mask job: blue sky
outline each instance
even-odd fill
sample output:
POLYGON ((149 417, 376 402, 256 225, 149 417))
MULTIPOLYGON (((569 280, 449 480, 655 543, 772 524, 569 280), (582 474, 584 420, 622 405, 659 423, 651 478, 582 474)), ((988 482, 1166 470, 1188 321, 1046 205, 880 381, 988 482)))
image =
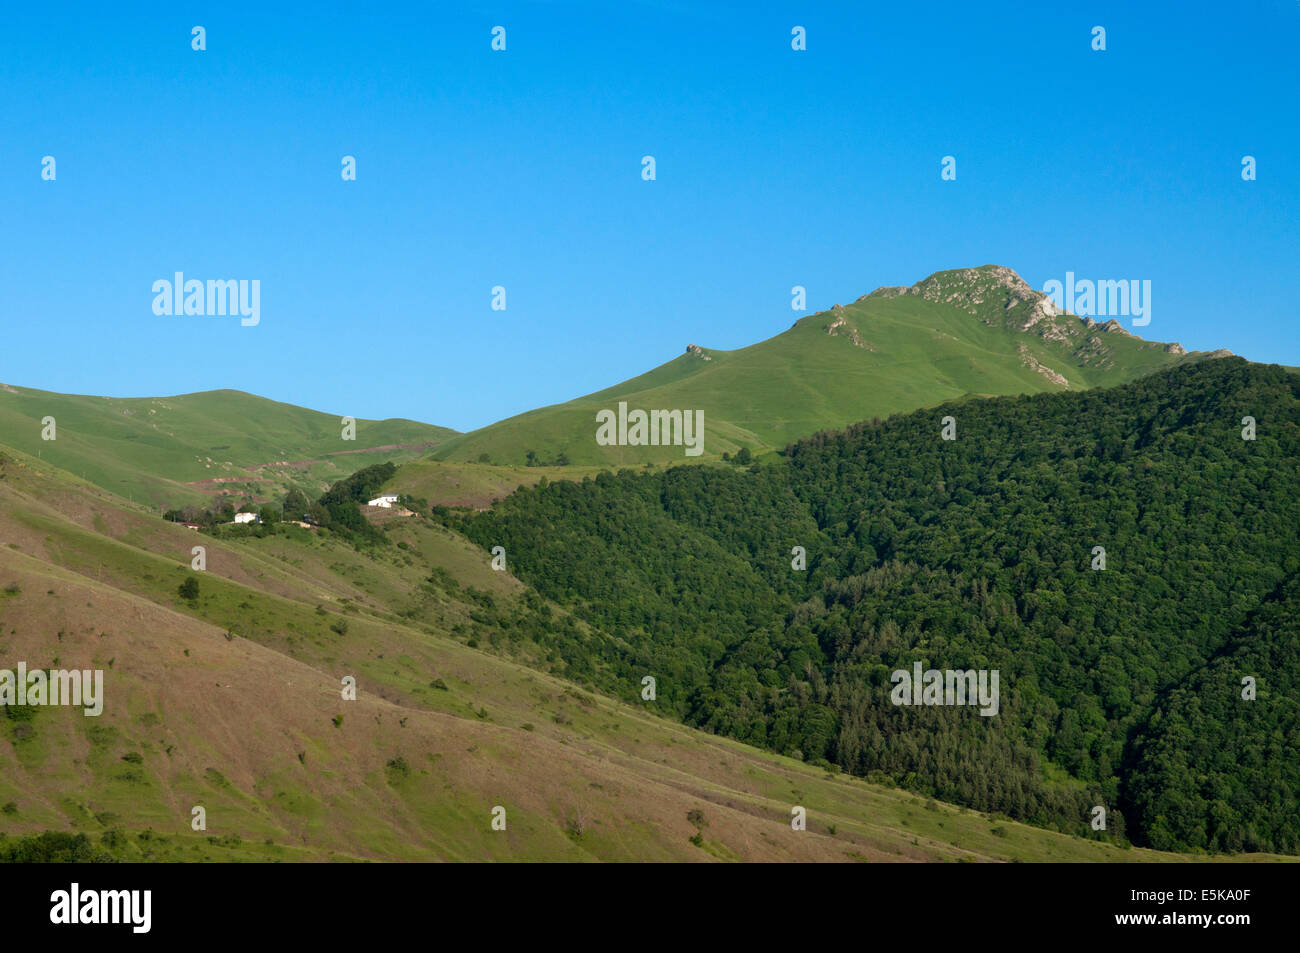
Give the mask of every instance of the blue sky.
POLYGON ((752 3, 632 2, 621 3, 313 4, 291 15, 260 4, 5 5, 0 12, 0 279, 4 289, 0 381, 58 391, 140 397, 230 387, 343 415, 410 418, 467 430, 531 408, 598 390, 678 356, 687 345, 740 348, 791 326, 790 287, 805 285, 811 311, 850 301, 882 284, 909 284, 939 269, 995 263, 1013 267, 1038 289, 1050 278, 1150 279, 1152 320, 1141 336, 1300 366, 1296 297, 1300 264, 1300 2, 752 3), (197 279, 260 279, 261 324, 243 328, 236 317, 155 316, 151 284, 178 271, 197 279), (940 181, 942 156, 957 158, 957 181, 940 181), (341 180, 342 155, 357 157, 357 181, 341 180), (807 28, 807 51, 790 50, 792 26, 807 28), (506 287, 507 311, 490 310, 492 286, 506 287), (1258 180, 1241 180, 1242 156, 1256 156, 1258 180), (489 49, 494 25, 507 28, 506 52, 489 49), (656 156, 657 181, 640 179, 644 154, 656 156), (207 51, 191 50, 192 26, 206 27, 207 51), (1106 27, 1107 51, 1090 49, 1094 25, 1106 27), (56 157, 57 180, 41 180, 44 155, 56 157))

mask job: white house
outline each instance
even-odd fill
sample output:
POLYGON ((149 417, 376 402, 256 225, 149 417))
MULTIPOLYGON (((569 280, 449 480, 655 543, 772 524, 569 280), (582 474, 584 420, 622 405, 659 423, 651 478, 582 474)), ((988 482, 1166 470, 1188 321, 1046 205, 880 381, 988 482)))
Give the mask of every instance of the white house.
POLYGON ((398 494, 385 494, 369 501, 367 505, 384 508, 392 508, 398 501, 398 494))
POLYGON ((258 520, 259 518, 256 513, 248 512, 243 512, 235 514, 234 523, 239 524, 250 523, 258 520))

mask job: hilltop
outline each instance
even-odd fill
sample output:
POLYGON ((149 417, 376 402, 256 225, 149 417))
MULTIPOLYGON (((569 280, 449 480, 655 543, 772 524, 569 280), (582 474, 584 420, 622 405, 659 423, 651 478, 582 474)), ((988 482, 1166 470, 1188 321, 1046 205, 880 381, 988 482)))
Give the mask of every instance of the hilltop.
POLYGON ((988 266, 939 272, 910 287, 882 287, 848 304, 803 317, 782 334, 739 350, 723 351, 690 344, 681 356, 635 378, 569 402, 536 409, 446 441, 432 452, 434 459, 465 462, 487 459, 496 464, 520 464, 530 449, 543 464, 563 458, 574 464, 624 465, 683 462, 682 447, 597 446, 596 413, 625 401, 629 408, 703 410, 705 418, 704 460, 747 448, 755 454, 778 449, 808 434, 968 395, 1006 395, 1077 390, 1123 383, 1165 367, 1229 352, 1187 353, 1179 344, 1140 340, 1113 320, 1102 323, 1062 312, 1008 267, 988 266))
POLYGON ((457 433, 450 429, 402 419, 356 420, 354 440, 343 440, 343 424, 339 417, 233 390, 220 390, 166 397, 118 398, 61 394, 0 384, 0 441, 129 499, 155 507, 205 503, 223 493, 251 503, 280 497, 292 486, 317 496, 325 485, 370 464, 417 458, 457 433), (55 418, 55 440, 41 439, 46 417, 55 418))
POLYGON ((1229 354, 1225 351, 1187 353, 1179 344, 1141 340, 1113 320, 1102 323, 1062 312, 1009 268, 991 265, 936 273, 909 287, 881 287, 851 303, 800 318, 789 330, 746 348, 727 352, 689 344, 681 356, 640 376, 567 403, 542 407, 466 434, 406 419, 356 420, 355 440, 342 440, 342 421, 336 416, 231 390, 148 398, 93 397, 0 385, 0 440, 138 503, 172 509, 229 496, 234 504, 278 501, 292 487, 314 497, 332 482, 373 463, 424 460, 425 474, 412 482, 433 502, 489 501, 541 477, 579 479, 607 466, 716 462, 743 449, 755 454, 774 451, 812 433, 962 397, 1074 391, 1130 381, 1165 367, 1229 354), (621 402, 630 410, 702 411, 705 431, 702 456, 686 456, 683 446, 600 446, 596 440, 598 411, 616 411, 621 402), (41 440, 45 417, 56 419, 57 440, 41 440))

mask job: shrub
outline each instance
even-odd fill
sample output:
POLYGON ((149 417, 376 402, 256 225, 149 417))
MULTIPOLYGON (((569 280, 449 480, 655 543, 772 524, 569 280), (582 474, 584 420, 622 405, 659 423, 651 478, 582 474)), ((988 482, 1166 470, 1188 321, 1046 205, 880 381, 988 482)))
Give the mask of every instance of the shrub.
POLYGON ((102 862, 115 860, 107 852, 95 850, 85 833, 73 835, 65 832, 48 831, 43 833, 22 838, 15 842, 0 844, 0 861, 19 863, 82 862, 102 862))

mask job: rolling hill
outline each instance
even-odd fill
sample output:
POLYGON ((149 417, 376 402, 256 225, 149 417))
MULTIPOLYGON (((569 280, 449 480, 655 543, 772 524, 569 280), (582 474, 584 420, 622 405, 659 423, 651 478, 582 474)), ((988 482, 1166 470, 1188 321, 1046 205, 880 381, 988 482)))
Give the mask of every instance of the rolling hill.
POLYGON ((0 442, 35 456, 122 496, 159 508, 206 502, 219 493, 261 503, 295 486, 315 496, 329 483, 373 463, 414 459, 456 433, 449 429, 408 420, 356 421, 355 440, 343 440, 343 425, 338 417, 232 390, 225 390, 156 398, 115 398, 61 394, 0 384, 0 442), (47 416, 55 420, 54 440, 42 439, 47 416))
POLYGON ((1140 340, 1112 320, 1102 323, 1058 312, 1049 300, 1010 269, 993 265, 937 273, 911 287, 881 288, 848 305, 800 318, 787 332, 740 350, 722 351, 689 345, 685 354, 638 377, 567 403, 537 409, 448 440, 433 451, 435 460, 521 464, 531 449, 544 464, 565 456, 573 464, 623 465, 682 462, 682 447, 597 446, 595 413, 625 401, 630 409, 703 410, 706 430, 703 460, 746 447, 755 453, 777 449, 816 431, 932 405, 964 395, 1005 395, 1072 390, 1123 383, 1163 367, 1207 356, 1170 344, 1140 340))
POLYGON ((1211 356, 1133 337, 1113 321, 1103 324, 1056 312, 1050 301, 1006 268, 988 266, 937 273, 909 288, 881 288, 844 307, 804 317, 781 335, 737 351, 719 351, 690 346, 685 354, 634 379, 576 400, 531 411, 467 434, 406 419, 357 420, 354 441, 344 441, 339 417, 231 390, 152 398, 114 398, 61 394, 0 384, 0 443, 25 451, 126 498, 158 508, 177 508, 227 495, 235 504, 279 501, 291 486, 316 496, 330 483, 373 463, 424 460, 424 472, 406 471, 393 485, 434 502, 484 504, 540 477, 580 479, 608 466, 713 461, 744 448, 756 453, 772 451, 819 430, 923 407, 960 396, 1065 391, 1120 383, 1168 366, 1211 356), (702 410, 706 432, 701 457, 686 457, 682 447, 597 446, 596 411, 616 410, 622 401, 631 409, 702 410), (56 440, 42 440, 45 418, 54 418, 56 440))

